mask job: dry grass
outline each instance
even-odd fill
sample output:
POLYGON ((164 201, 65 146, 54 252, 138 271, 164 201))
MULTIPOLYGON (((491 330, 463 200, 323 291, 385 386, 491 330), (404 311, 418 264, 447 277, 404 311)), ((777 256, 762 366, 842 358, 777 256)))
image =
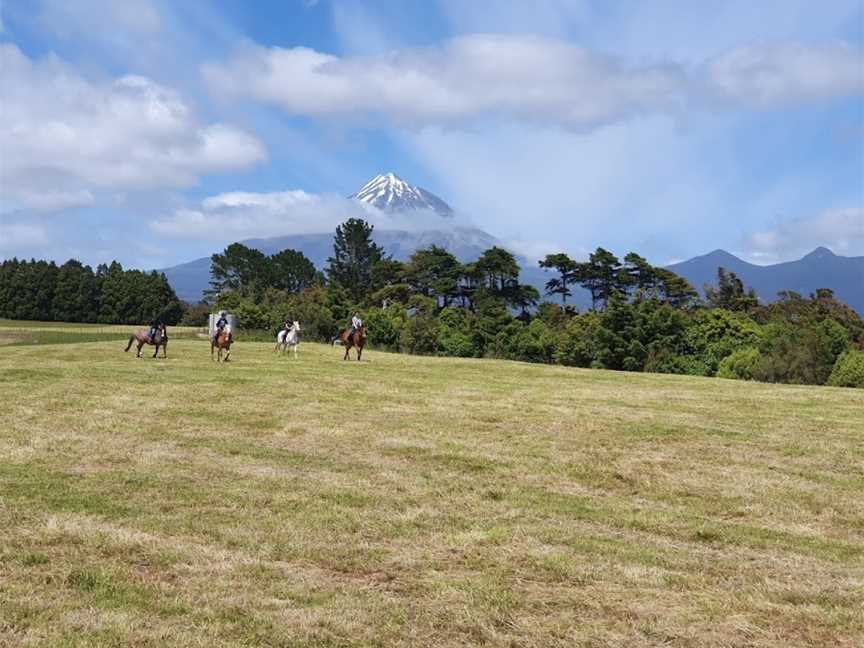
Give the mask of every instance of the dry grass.
POLYGON ((864 392, 842 389, 776 386, 684 377, 600 372, 503 362, 421 358, 368 352, 369 363, 342 363, 339 349, 303 344, 299 361, 272 356, 270 344, 237 343, 228 365, 211 364, 206 343, 176 339, 166 360, 137 359, 115 341, 73 346, 5 346, 0 354, 0 383, 5 403, 0 422, 0 644, 32 646, 736 646, 858 646, 864 629, 864 392))

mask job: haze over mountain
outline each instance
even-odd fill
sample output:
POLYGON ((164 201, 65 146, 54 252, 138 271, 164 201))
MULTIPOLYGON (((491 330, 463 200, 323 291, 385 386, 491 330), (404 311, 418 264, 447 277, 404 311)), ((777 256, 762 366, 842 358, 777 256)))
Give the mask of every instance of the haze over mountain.
MULTIPOLYGON (((372 238, 397 260, 406 260, 416 249, 437 245, 448 250, 463 262, 473 261, 485 250, 495 245, 507 247, 502 241, 485 231, 460 223, 453 210, 444 200, 428 191, 410 184, 392 173, 378 175, 349 197, 391 214, 398 213, 403 224, 414 213, 423 227, 413 230, 376 226, 372 238)), ((821 246, 800 260, 765 266, 751 264, 723 250, 719 250, 667 267, 686 279, 702 293, 705 283, 715 283, 718 267, 723 267, 736 273, 748 287, 753 287, 762 301, 773 301, 779 291, 790 290, 806 295, 818 288, 831 288, 837 297, 864 314, 864 257, 842 257, 821 246)), ((332 253, 333 231, 317 233, 246 239, 243 244, 271 255, 283 249, 294 249, 302 252, 321 270, 332 253)), ((210 258, 201 258, 162 270, 181 299, 192 302, 200 300, 209 283, 210 258)), ((522 281, 535 286, 543 293, 546 282, 552 275, 539 268, 534 261, 520 258, 522 281)), ((587 292, 576 288, 571 302, 583 308, 591 304, 587 292)))

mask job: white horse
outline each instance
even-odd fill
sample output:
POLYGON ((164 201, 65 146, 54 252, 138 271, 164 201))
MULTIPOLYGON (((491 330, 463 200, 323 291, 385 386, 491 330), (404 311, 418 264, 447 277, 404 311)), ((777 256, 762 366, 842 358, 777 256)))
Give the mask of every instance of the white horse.
POLYGON ((290 347, 293 347, 295 360, 297 357, 297 352, 299 344, 299 333, 301 329, 299 322, 295 321, 289 331, 284 329, 277 334, 276 345, 274 348, 274 352, 280 351, 280 346, 283 353, 290 347))

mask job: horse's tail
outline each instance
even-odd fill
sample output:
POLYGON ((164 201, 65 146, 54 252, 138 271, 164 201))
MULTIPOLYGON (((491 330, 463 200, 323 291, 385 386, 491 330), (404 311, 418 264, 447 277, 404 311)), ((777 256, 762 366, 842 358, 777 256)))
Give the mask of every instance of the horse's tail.
POLYGON ((131 347, 132 344, 135 339, 135 335, 131 335, 128 342, 127 346, 124 350, 124 352, 128 352, 131 347))

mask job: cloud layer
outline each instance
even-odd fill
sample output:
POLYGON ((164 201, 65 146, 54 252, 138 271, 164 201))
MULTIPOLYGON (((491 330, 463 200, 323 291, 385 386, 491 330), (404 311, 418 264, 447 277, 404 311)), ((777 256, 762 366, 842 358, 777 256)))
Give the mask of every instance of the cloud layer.
POLYGON ((221 242, 229 242, 247 238, 330 232, 339 224, 350 218, 361 218, 381 229, 402 229, 406 230, 441 229, 458 225, 459 221, 445 220, 432 212, 416 211, 409 213, 394 213, 384 212, 368 204, 331 194, 316 194, 298 190, 261 193, 247 192, 228 192, 206 198, 198 206, 178 208, 168 215, 154 220, 150 228, 157 234, 174 238, 206 239, 221 242))
POLYGON ((864 207, 857 207, 830 209, 817 214, 779 223, 775 227, 750 233, 746 237, 745 242, 753 260, 760 263, 773 263, 797 258, 819 246, 827 247, 837 254, 854 256, 864 254, 864 207))
POLYGON ((12 44, 0 44, 0 148, 4 152, 0 171, 0 212, 26 209, 53 210, 93 203, 95 192, 190 186, 204 173, 245 168, 267 157, 264 147, 254 136, 222 123, 202 123, 191 108, 177 93, 144 77, 132 75, 96 82, 88 80, 53 55, 34 62, 12 44))
POLYGON ((421 125, 452 123, 490 115, 583 128, 638 114, 673 111, 691 103, 704 105, 721 100, 747 106, 772 106, 790 102, 822 99, 861 93, 864 83, 856 50, 842 43, 819 47, 796 45, 757 45, 741 47, 693 68, 680 63, 633 63, 602 55, 561 40, 522 35, 472 35, 456 38, 434 48, 400 50, 384 56, 338 57, 303 47, 289 49, 248 44, 226 62, 205 64, 202 71, 212 89, 221 94, 247 97, 277 105, 292 114, 314 116, 357 116, 388 119, 402 124, 421 125))

